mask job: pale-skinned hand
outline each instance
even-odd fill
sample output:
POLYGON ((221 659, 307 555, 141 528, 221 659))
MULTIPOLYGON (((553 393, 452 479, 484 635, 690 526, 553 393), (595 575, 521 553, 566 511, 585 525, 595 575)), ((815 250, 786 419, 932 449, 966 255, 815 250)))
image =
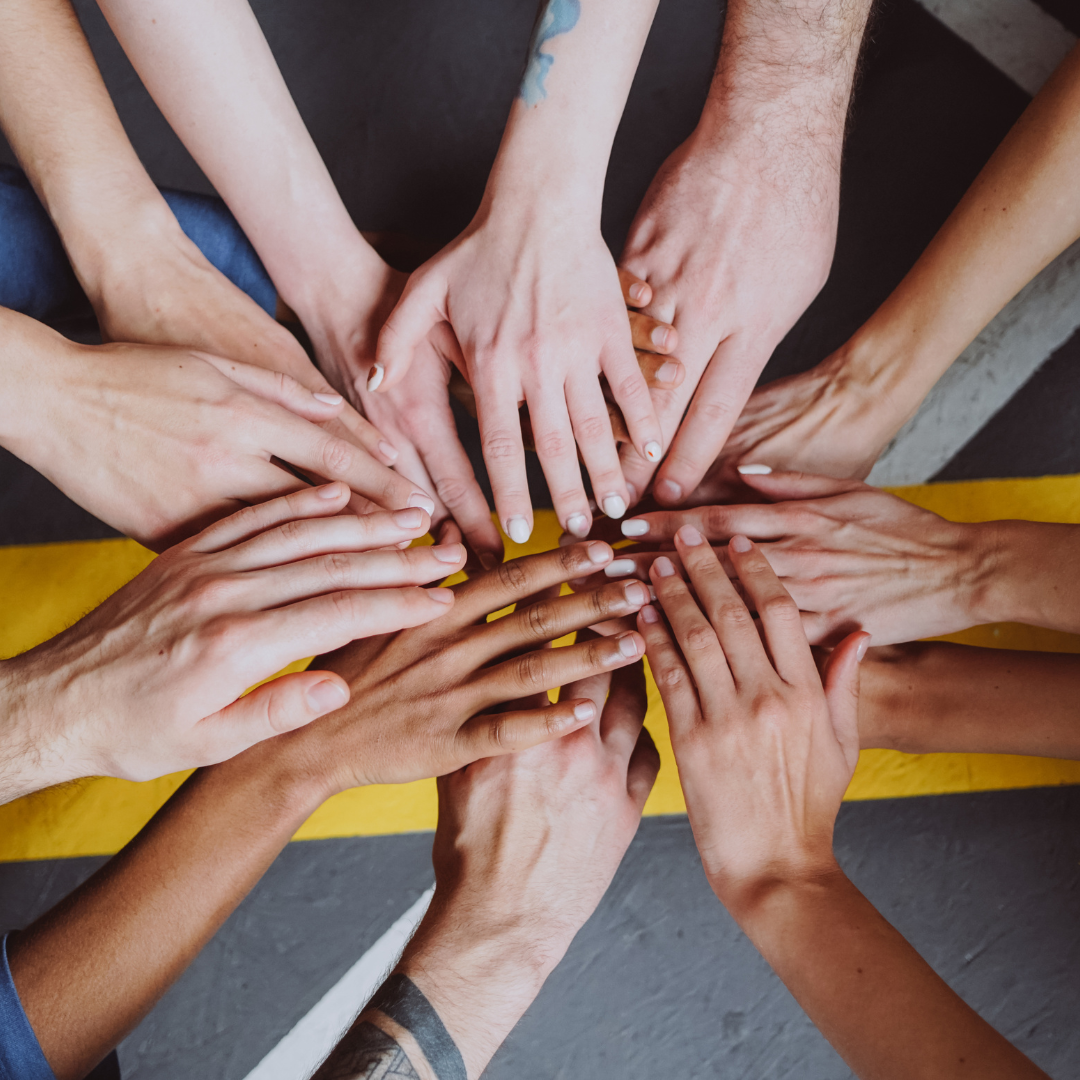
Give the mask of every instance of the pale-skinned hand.
POLYGON ((355 639, 415 626, 447 611, 454 601, 451 591, 417 587, 456 572, 465 564, 461 545, 399 549, 427 531, 430 518, 418 508, 364 515, 341 514, 349 500, 349 488, 339 483, 302 491, 240 511, 173 548, 70 629, 0 667, 6 716, 1 736, 4 798, 79 776, 106 775, 138 780, 225 760, 257 742, 304 724, 347 703, 350 688, 340 675, 317 669, 282 677, 241 698, 245 690, 299 659, 337 648, 355 639))
POLYGON ((820 677, 795 605, 760 551, 745 536, 733 536, 728 553, 746 596, 761 618, 758 625, 705 538, 692 526, 682 526, 674 539, 687 582, 668 558, 661 555, 650 569, 659 607, 647 606, 639 614, 639 627, 646 641, 648 659, 666 708, 676 760, 691 824, 707 877, 723 903, 738 906, 746 895, 781 882, 805 880, 837 872, 831 844, 835 820, 858 759, 858 663, 871 638, 864 632, 851 633, 834 651, 820 677))

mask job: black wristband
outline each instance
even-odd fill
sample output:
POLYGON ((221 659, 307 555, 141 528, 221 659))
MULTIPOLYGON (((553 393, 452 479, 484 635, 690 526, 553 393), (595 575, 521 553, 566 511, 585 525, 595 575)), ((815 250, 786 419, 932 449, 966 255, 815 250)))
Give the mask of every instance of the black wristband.
POLYGON ((377 1009, 411 1034, 440 1080, 467 1080, 467 1074, 461 1054, 438 1014, 424 995, 406 975, 399 973, 388 978, 368 1004, 367 1009, 377 1009))

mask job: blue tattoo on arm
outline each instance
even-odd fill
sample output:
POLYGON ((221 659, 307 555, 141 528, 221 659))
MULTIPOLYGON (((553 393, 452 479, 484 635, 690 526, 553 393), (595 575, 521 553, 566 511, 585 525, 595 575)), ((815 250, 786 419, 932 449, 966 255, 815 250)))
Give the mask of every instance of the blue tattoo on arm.
POLYGON ((575 27, 580 17, 580 0, 548 0, 539 16, 530 44, 528 60, 518 96, 530 107, 547 97, 545 79, 554 61, 554 56, 540 51, 545 43, 556 36, 567 33, 575 27))

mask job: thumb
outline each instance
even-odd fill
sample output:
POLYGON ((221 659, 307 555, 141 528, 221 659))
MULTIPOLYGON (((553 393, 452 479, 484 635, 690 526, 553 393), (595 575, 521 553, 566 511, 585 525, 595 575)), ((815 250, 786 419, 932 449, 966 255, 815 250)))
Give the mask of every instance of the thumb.
POLYGON ((749 487, 759 492, 771 501, 811 499, 837 495, 867 487, 861 480, 841 479, 799 472, 773 471, 769 466, 750 463, 740 463, 737 468, 741 481, 749 487))
POLYGON ((825 663, 822 677, 826 701, 835 734, 849 765, 853 770, 858 759, 860 743, 858 725, 859 665, 870 643, 871 635, 864 631, 858 631, 847 636, 832 652, 825 663))
POLYGON ((285 373, 200 352, 198 356, 242 388, 260 397, 283 407, 307 420, 319 423, 333 419, 339 415, 344 407, 344 398, 319 376, 319 381, 325 384, 313 390, 304 385, 292 376, 285 373))
POLYGON ((388 390, 405 376, 412 362, 416 350, 435 326, 447 320, 445 311, 446 285, 434 274, 423 275, 422 267, 409 281, 400 299, 380 331, 376 349, 376 361, 366 379, 366 389, 371 392, 388 390))
POLYGON ((350 700, 349 685, 336 673, 309 670, 283 676, 263 684, 217 713, 202 720, 196 728, 196 738, 202 741, 203 764, 211 764, 225 760, 270 737, 305 726, 316 719, 341 708, 350 700))

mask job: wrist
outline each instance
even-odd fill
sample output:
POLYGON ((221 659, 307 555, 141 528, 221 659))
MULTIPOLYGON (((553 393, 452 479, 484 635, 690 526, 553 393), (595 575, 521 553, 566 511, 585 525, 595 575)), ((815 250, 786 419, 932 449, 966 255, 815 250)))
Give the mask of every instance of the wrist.
POLYGON ((806 866, 783 873, 768 872, 743 878, 739 881, 719 880, 713 875, 709 880, 717 897, 748 936, 757 944, 769 924, 778 913, 805 904, 810 898, 825 896, 842 886, 847 880, 830 850, 827 857, 823 857, 806 866))
MULTIPOLYGON (((1049 527, 1041 523, 1011 520, 997 520, 965 526, 972 534, 971 553, 968 557, 968 607, 972 625, 1002 622, 1016 622, 1039 626, 1051 626, 1054 621, 1041 604, 1040 565, 1050 565, 1052 576, 1057 570, 1054 559, 1044 561, 1039 552, 1039 533, 1049 527)), ((1051 525, 1050 529, 1063 528, 1051 525)))
POLYGON ((0 402, 0 444, 33 465, 39 455, 35 452, 48 442, 51 421, 44 414, 48 401, 57 396, 60 381, 58 368, 78 347, 40 322, 5 308, 0 308, 0 341, 3 345, 0 402))

